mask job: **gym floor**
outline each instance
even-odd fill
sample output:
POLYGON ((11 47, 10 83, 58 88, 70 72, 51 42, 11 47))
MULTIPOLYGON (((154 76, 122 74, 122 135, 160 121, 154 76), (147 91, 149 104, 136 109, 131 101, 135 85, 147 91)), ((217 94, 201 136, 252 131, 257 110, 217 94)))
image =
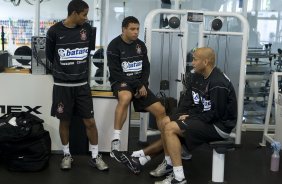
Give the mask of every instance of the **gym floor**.
MULTIPOLYGON (((163 160, 163 154, 155 158, 144 167, 140 175, 134 175, 124 166, 118 163, 110 157, 108 153, 103 153, 103 157, 106 163, 108 163, 110 170, 106 172, 102 172, 90 167, 88 163, 90 156, 86 155, 73 155, 74 159, 73 168, 69 171, 61 171, 59 168, 59 164, 63 155, 52 154, 48 167, 42 171, 38 172, 10 172, 0 163, 0 184, 58 184, 95 184, 139 184, 152 183, 163 178, 158 179, 150 177, 149 171, 155 168, 163 160)), ((260 148, 258 145, 262 137, 262 132, 243 132, 242 137, 242 145, 234 151, 226 153, 225 180, 230 184, 278 184, 282 182, 282 163, 280 159, 280 172, 270 172, 270 164, 271 150, 269 146, 260 148)), ((185 174, 189 184, 207 184, 211 178, 212 168, 212 151, 206 144, 196 149, 192 152, 192 160, 188 161, 184 161, 185 174)), ((130 151, 142 148, 142 146, 138 145, 138 128, 130 128, 130 139, 129 149, 130 151)), ((159 137, 155 136, 149 138, 149 142, 159 137)))

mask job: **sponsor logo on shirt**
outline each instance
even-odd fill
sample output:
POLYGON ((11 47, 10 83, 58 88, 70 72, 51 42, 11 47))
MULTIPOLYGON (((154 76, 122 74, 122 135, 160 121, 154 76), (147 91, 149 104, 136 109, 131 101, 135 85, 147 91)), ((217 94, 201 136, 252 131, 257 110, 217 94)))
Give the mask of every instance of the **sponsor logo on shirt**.
POLYGON ((200 99, 199 94, 194 92, 193 90, 192 92, 194 104, 199 104, 200 99))
POLYGON ((121 66, 122 65, 123 72, 138 72, 142 70, 142 62, 143 62, 141 59, 140 61, 126 62, 127 61, 122 62, 121 66))
POLYGON ((202 103, 204 107, 203 111, 207 111, 211 110, 211 101, 209 100, 204 99, 206 98, 202 98, 202 103))
POLYGON ((83 59, 87 58, 88 54, 88 47, 83 48, 67 49, 58 49, 58 54, 60 58, 60 61, 71 60, 85 60, 83 59))
POLYGON ((211 110, 211 100, 207 100, 203 97, 199 97, 201 96, 197 93, 193 91, 192 92, 194 104, 199 104, 200 102, 200 100, 203 105, 203 111, 207 111, 211 110))
POLYGON ((60 115, 61 114, 64 112, 64 104, 61 102, 60 102, 57 107, 57 111, 60 115))

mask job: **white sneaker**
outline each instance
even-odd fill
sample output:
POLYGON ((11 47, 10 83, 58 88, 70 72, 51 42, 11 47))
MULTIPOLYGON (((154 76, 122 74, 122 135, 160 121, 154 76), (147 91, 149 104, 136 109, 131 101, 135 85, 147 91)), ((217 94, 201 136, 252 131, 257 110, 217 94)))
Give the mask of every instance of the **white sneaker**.
POLYGON ((96 168, 101 171, 105 171, 109 169, 108 165, 103 161, 102 157, 103 156, 99 154, 97 157, 98 158, 92 158, 89 162, 89 163, 92 167, 96 168))
POLYGON ((187 184, 187 180, 185 178, 180 181, 179 181, 174 178, 174 174, 172 172, 170 175, 166 177, 167 178, 161 181, 156 181, 155 184, 187 184))
POLYGON ((71 165, 73 161, 73 159, 70 154, 67 154, 66 156, 65 154, 61 162, 61 169, 63 170, 67 170, 71 169, 71 165))
POLYGON ((173 167, 172 166, 167 164, 166 160, 164 159, 162 163, 159 165, 158 166, 155 170, 150 171, 150 173, 149 174, 154 177, 161 177, 166 175, 172 172, 173 171, 173 167))
POLYGON ((155 184, 171 184, 171 182, 174 178, 174 177, 173 173, 169 174, 164 180, 160 181, 155 181, 155 184))

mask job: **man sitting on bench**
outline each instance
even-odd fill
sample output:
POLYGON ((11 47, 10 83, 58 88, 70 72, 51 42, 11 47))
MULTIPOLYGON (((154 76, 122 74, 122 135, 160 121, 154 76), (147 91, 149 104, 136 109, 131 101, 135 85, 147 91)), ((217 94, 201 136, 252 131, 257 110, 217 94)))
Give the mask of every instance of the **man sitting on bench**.
POLYGON ((186 95, 181 103, 186 106, 190 106, 188 113, 179 120, 167 123, 164 129, 165 141, 164 145, 167 149, 173 165, 173 174, 162 181, 156 182, 156 184, 169 183, 176 184, 182 184, 187 183, 184 174, 181 157, 181 143, 180 141, 182 138, 189 151, 204 143, 228 138, 237 121, 237 104, 236 95, 232 84, 229 78, 216 67, 215 66, 215 52, 210 48, 197 48, 193 54, 193 58, 192 65, 194 69, 194 73, 191 74, 186 95))

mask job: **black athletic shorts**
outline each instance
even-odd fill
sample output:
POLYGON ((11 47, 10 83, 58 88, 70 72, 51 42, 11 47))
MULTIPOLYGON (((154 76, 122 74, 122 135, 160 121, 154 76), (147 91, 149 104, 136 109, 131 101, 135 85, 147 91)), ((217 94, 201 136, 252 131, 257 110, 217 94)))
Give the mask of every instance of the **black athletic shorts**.
POLYGON ((51 111, 51 115, 58 118, 58 119, 65 120, 70 120, 73 115, 76 115, 82 118, 87 119, 94 118, 94 114, 93 103, 91 94, 91 90, 89 84, 84 84, 86 85, 72 87, 68 87, 55 85, 53 87, 53 101, 51 111))
POLYGON ((137 88, 133 88, 130 86, 124 83, 119 83, 117 82, 113 84, 112 87, 113 94, 117 97, 118 97, 118 92, 124 90, 130 91, 132 94, 133 98, 132 100, 134 108, 136 112, 146 112, 145 108, 146 108, 153 104, 160 101, 159 100, 156 96, 155 96, 151 90, 147 88, 147 96, 145 97, 135 98, 134 96, 135 92, 136 94, 137 88))
POLYGON ((201 145, 201 144, 210 142, 223 140, 223 138, 219 135, 214 126, 214 124, 209 124, 202 121, 197 118, 188 118, 184 121, 180 120, 176 120, 176 122, 181 130, 183 130, 183 136, 185 137, 180 137, 181 142, 186 146, 189 151, 190 151, 201 145))

